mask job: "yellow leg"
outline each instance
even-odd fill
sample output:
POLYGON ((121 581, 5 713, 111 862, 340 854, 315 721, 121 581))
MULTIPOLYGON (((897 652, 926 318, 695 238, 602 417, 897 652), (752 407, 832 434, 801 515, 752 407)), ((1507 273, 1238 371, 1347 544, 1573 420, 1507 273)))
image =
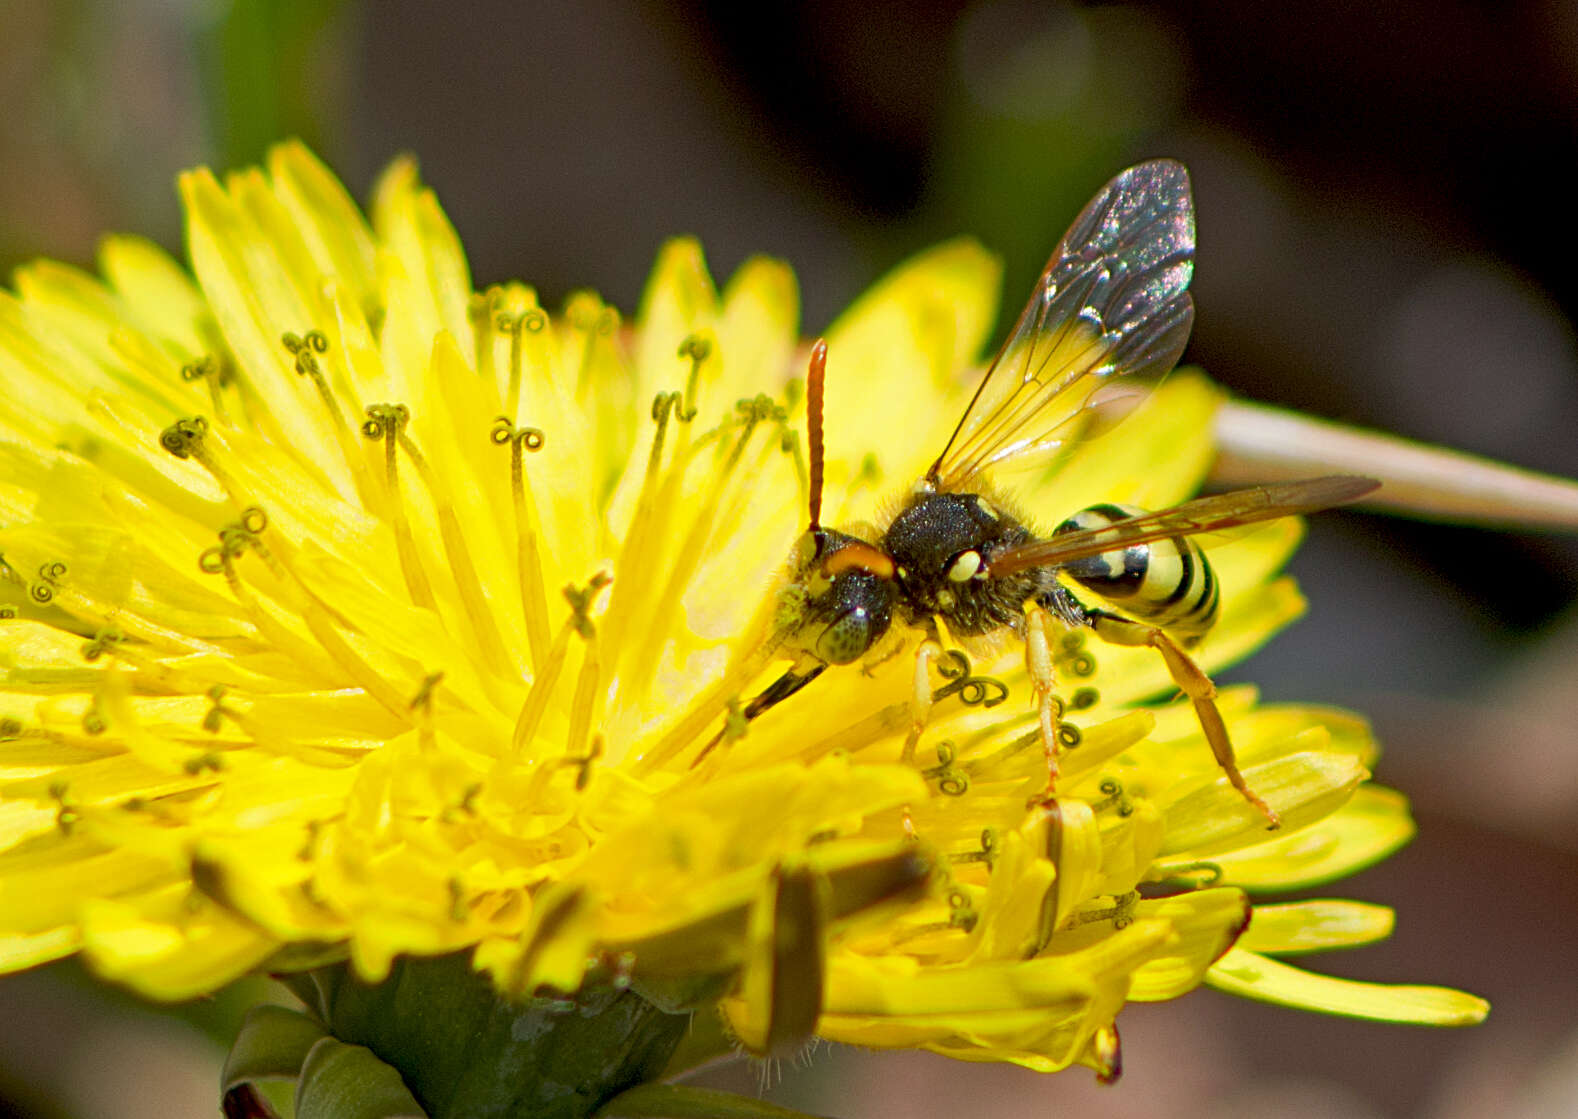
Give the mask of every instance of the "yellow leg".
POLYGON ((1198 720, 1217 762, 1233 786, 1268 820, 1268 830, 1280 828, 1280 818, 1263 799, 1249 788, 1238 767, 1225 723, 1215 702, 1217 693, 1213 682, 1173 639, 1160 629, 1104 612, 1088 611, 1089 620, 1098 637, 1115 644, 1153 647, 1160 653, 1174 682, 1191 701, 1198 720))
POLYGON ((1025 606, 1026 621, 1025 662, 1037 709, 1038 725, 1047 767, 1047 785, 1039 801, 1049 804, 1053 801, 1056 781, 1059 772, 1058 759, 1059 744, 1057 723, 1060 713, 1060 705, 1054 691, 1055 679, 1052 649, 1054 619, 1048 611, 1033 602, 1025 606))
POLYGON ((928 723, 933 703, 931 675, 933 664, 944 653, 941 646, 936 640, 926 639, 917 648, 913 673, 913 684, 911 700, 911 724, 900 760, 906 764, 913 764, 920 737, 928 723))

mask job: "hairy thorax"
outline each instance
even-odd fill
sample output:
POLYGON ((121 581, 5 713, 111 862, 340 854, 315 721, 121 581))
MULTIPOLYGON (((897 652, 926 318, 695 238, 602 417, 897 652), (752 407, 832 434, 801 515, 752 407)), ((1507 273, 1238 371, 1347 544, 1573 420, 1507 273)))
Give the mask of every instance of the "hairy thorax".
POLYGON ((1054 579, 1050 572, 1034 569, 1001 578, 989 577, 993 557, 1034 539, 1034 534, 1012 514, 981 494, 922 491, 911 496, 884 533, 882 546, 895 563, 908 623, 924 626, 939 615, 952 633, 965 637, 984 635, 1003 629, 1021 630, 1025 601, 1045 595, 1054 579))

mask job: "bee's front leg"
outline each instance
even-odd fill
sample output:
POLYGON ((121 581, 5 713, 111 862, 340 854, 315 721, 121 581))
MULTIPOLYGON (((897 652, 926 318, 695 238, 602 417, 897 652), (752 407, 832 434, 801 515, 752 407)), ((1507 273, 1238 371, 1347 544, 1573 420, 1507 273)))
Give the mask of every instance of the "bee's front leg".
POLYGON ((1058 772, 1058 723, 1061 713, 1061 703, 1054 691, 1055 677, 1053 650, 1053 627, 1060 624, 1050 611, 1033 601, 1025 604, 1025 661, 1036 705, 1039 731, 1044 750, 1047 772, 1047 786, 1039 799, 1042 803, 1052 803, 1058 772))
POLYGON ((1086 610, 1088 623, 1099 638, 1114 644, 1153 647, 1161 655, 1174 682, 1192 702, 1199 723, 1218 763, 1233 786, 1267 818, 1269 829, 1280 828, 1280 818, 1259 795, 1250 789, 1239 769, 1225 723, 1215 702, 1217 691, 1210 678, 1166 631, 1101 610, 1086 610))
POLYGON ((935 636, 928 636, 917 648, 914 662, 910 705, 911 723, 900 760, 907 765, 913 763, 919 740, 929 720, 934 700, 931 680, 933 666, 944 653, 941 643, 935 636))

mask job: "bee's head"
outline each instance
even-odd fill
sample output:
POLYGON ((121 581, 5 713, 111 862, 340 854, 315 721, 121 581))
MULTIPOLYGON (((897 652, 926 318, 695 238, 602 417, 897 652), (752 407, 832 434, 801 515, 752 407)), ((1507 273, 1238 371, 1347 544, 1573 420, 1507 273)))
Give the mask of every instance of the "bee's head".
MULTIPOLYGON (((827 344, 820 339, 811 348, 806 390, 810 458, 807 531, 798 539, 790 560, 790 576, 778 596, 774 628, 774 649, 793 655, 796 663, 742 709, 747 721, 794 695, 832 665, 845 665, 864 657, 889 631, 898 595, 895 564, 883 550, 856 535, 822 527, 820 520, 823 476, 822 406, 827 344)), ((720 739, 716 737, 702 753, 703 758, 720 739)))
POLYGON ((828 664, 844 665, 862 658, 890 629, 898 589, 894 562, 880 548, 857 536, 823 527, 820 521, 823 478, 823 391, 827 350, 826 340, 818 340, 811 349, 806 387, 808 431, 810 451, 808 527, 796 543, 791 559, 791 578, 779 597, 775 629, 780 643, 814 665, 801 664, 788 675, 801 685, 828 664))
POLYGON ((776 630, 784 644, 825 664, 848 664, 861 658, 886 634, 891 624, 898 589, 893 561, 876 546, 844 532, 817 527, 802 534, 794 548, 791 580, 780 595, 776 630))

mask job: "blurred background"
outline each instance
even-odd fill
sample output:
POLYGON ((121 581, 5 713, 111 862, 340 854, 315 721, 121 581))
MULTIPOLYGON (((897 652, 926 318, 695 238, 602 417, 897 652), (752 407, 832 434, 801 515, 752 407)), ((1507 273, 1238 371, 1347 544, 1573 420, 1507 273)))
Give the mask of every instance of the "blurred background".
MULTIPOLYGON (((392 155, 415 151, 468 247, 478 284, 524 277, 551 303, 585 285, 632 309, 657 246, 672 233, 698 233, 720 279, 756 251, 785 257, 799 270, 806 333, 814 333, 869 282, 915 249, 960 232, 977 236, 1006 259, 1005 318, 1010 318, 1078 205, 1117 170, 1146 156, 1175 155, 1192 169, 1198 210, 1197 328, 1187 356, 1241 395, 1578 477, 1578 392, 1571 161, 1578 129, 1578 4, 1404 0, 1389 4, 1220 2, 1086 7, 1004 0, 831 3, 616 2, 427 4, 412 0, 0 0, 0 267, 41 254, 90 265, 101 232, 135 230, 180 249, 173 175, 190 164, 243 165, 287 134, 306 138, 361 197, 392 155)), ((1296 564, 1314 610, 1238 674, 1275 699, 1326 700, 1370 713, 1387 748, 1378 776, 1414 798, 1421 835, 1407 851, 1335 891, 1396 906, 1399 931, 1388 944, 1314 961, 1322 969, 1373 980, 1454 983, 1493 1001, 1488 1025, 1440 1033, 1323 1019, 1200 992, 1176 1003, 1128 1008, 1121 1017, 1127 1070, 1119 1086, 1102 1090, 1082 1070, 1051 1077, 930 1057, 820 1049, 804 1064, 766 1070, 768 1099, 841 1116, 1048 1115, 1090 1108, 1109 1116, 1569 1116, 1578 1111, 1578 545, 1569 537, 1430 525, 1347 512, 1319 517, 1296 564)), ((159 1016, 93 984, 68 965, 0 981, 0 1115, 43 1117, 214 1115, 217 1068, 246 991, 159 1016)), ((764 1070, 741 1063, 710 1082, 752 1092, 764 1070)))

